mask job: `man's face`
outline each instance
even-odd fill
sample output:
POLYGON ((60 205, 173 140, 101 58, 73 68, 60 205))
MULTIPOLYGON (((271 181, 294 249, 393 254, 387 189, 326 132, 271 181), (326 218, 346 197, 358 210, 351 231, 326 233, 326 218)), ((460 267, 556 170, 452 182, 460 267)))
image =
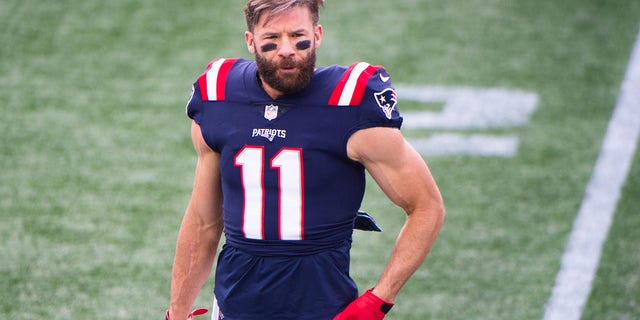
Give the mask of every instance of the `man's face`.
POLYGON ((316 60, 315 49, 319 46, 322 35, 322 29, 320 25, 314 26, 309 11, 306 7, 295 6, 267 20, 268 13, 263 14, 252 32, 247 32, 245 36, 249 50, 256 55, 255 56, 260 76, 266 91, 273 96, 298 92, 308 85, 313 74, 316 60))

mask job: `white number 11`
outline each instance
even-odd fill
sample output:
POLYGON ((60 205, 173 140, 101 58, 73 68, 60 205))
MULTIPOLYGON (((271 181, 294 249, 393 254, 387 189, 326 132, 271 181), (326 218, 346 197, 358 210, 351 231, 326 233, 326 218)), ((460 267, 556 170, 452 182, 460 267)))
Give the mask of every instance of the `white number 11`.
MULTIPOLYGON (((302 240, 304 236, 304 226, 303 208, 304 202, 302 154, 302 149, 282 148, 270 161, 270 170, 278 170, 278 191, 279 195, 278 208, 279 213, 278 220, 278 233, 280 240, 302 240)), ((246 146, 236 155, 234 164, 241 168, 241 176, 244 196, 242 228, 245 238, 265 240, 264 228, 264 202, 265 198, 264 179, 264 170, 266 170, 264 158, 264 146, 246 146)))

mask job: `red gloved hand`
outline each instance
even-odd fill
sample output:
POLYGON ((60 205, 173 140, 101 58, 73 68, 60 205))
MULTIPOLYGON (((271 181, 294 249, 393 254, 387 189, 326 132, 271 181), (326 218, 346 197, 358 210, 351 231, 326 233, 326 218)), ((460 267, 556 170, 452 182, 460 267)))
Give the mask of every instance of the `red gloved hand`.
MULTIPOLYGON (((206 314, 208 311, 208 309, 204 308, 199 308, 192 311, 192 312, 188 314, 187 320, 192 320, 194 317, 195 316, 206 314)), ((170 310, 167 310, 165 320, 170 320, 169 311, 170 310)))
POLYGON ((372 289, 369 289, 362 295, 352 302, 340 313, 333 318, 333 320, 382 320, 393 305, 393 303, 387 302, 378 297, 372 293, 372 289))

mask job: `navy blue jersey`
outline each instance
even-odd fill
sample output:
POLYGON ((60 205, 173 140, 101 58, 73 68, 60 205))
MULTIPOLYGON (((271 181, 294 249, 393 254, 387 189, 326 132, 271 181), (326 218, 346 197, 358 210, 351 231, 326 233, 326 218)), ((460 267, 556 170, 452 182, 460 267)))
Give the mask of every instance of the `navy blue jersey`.
MULTIPOLYGON (((365 183, 364 166, 348 158, 346 145, 349 138, 357 130, 373 127, 400 127, 402 119, 396 108, 397 97, 385 68, 358 62, 348 67, 332 66, 317 69, 307 87, 300 92, 275 99, 270 98, 260 85, 257 75, 257 67, 255 61, 240 59, 219 59, 212 62, 194 84, 192 96, 187 106, 187 115, 200 125, 204 140, 214 151, 219 153, 223 193, 224 229, 227 245, 258 257, 280 258, 297 256, 301 258, 331 250, 347 250, 346 263, 337 277, 348 277, 348 254, 354 221, 364 195, 365 183)), ((228 294, 237 286, 232 283, 237 276, 245 276, 250 271, 220 270, 220 257, 215 290, 223 312, 237 307, 219 296, 228 294)), ((326 287, 325 291, 316 293, 321 297, 328 295, 340 296, 337 308, 342 307, 352 299, 353 291, 339 293, 344 288, 313 283, 317 272, 307 273, 302 270, 297 274, 286 273, 289 278, 304 277, 311 288, 326 287)), ((270 290, 254 285, 246 290, 266 293, 270 290)), ((244 268, 250 263, 240 263, 244 268)), ((298 307, 305 302, 297 302, 298 307)))
POLYGON ((385 69, 364 63, 357 63, 349 67, 332 66, 316 70, 309 85, 301 92, 272 100, 262 88, 257 80, 257 67, 254 61, 239 59, 219 59, 211 63, 205 72, 194 85, 192 97, 187 106, 187 114, 200 125, 205 142, 215 151, 221 154, 221 170, 224 199, 224 222, 226 239, 234 244, 260 254, 303 254, 329 247, 350 238, 354 219, 361 203, 364 192, 365 178, 363 166, 347 158, 346 141, 357 130, 374 126, 399 127, 402 120, 396 108, 396 95, 385 69))

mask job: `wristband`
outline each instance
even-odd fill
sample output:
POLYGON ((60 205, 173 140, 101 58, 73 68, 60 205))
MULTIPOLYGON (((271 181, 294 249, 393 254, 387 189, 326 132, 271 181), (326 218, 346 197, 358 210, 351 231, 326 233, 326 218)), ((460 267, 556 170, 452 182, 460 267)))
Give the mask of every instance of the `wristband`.
MULTIPOLYGON (((188 314, 187 320, 192 320, 194 317, 195 316, 206 314, 208 311, 208 309, 204 308, 199 308, 194 310, 188 314)), ((169 311, 169 310, 166 311, 165 320, 170 320, 169 311)))
POLYGON ((382 313, 387 314, 391 309, 394 305, 393 303, 389 302, 388 302, 384 300, 372 293, 373 288, 370 288, 372 289, 368 289, 365 293, 365 296, 367 296, 371 299, 375 301, 376 301, 376 303, 380 305, 380 310, 382 313))

